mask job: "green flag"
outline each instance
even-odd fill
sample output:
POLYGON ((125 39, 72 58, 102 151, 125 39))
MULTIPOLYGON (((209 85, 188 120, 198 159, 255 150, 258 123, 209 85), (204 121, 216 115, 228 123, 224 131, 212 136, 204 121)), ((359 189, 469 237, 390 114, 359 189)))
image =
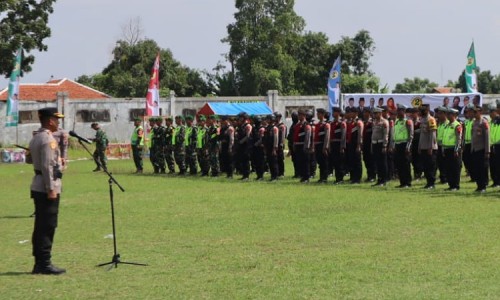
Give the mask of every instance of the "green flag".
POLYGON ((467 92, 470 93, 477 93, 478 91, 477 82, 477 78, 475 70, 476 70, 476 59, 475 55, 474 42, 472 42, 470 49, 467 56, 467 63, 465 71, 465 75, 467 88, 467 92))
POLYGON ((22 50, 21 48, 16 52, 16 56, 14 64, 14 68, 11 74, 8 88, 7 111, 7 115, 6 127, 14 126, 18 126, 18 120, 19 114, 18 107, 19 85, 19 80, 21 72, 22 50))

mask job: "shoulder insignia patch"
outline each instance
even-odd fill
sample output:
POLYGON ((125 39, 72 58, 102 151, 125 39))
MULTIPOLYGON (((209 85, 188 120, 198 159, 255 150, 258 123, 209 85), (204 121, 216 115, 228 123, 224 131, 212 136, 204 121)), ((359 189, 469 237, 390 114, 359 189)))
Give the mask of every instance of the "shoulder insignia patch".
POLYGON ((51 149, 53 150, 57 148, 57 142, 56 141, 52 141, 50 144, 51 149))

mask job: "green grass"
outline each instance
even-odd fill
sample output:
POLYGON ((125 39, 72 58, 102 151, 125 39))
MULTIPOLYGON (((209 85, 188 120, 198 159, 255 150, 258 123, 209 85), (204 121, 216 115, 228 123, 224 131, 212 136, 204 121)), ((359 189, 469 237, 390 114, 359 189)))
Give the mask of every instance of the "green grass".
MULTIPOLYGON (((422 190, 423 182, 416 183, 412 189, 403 191, 394 189, 394 182, 385 188, 371 188, 367 183, 359 186, 301 185, 289 178, 276 183, 262 182, 241 183, 236 180, 148 175, 132 175, 133 162, 126 161, 109 161, 110 169, 125 189, 124 193, 114 186, 118 249, 123 261, 147 263, 147 267, 121 265, 109 272, 94 265, 111 260, 113 252, 112 240, 103 238, 112 232, 107 177, 103 174, 90 172, 95 167, 91 161, 72 161, 65 175, 59 222, 53 252, 54 264, 69 269, 64 276, 35 276, 29 274, 33 264, 30 242, 18 243, 30 239, 34 219, 27 218, 34 208, 29 193, 32 169, 29 165, 0 165, 0 180, 3 185, 0 202, 0 294, 2 299, 376 299, 500 299, 500 228, 500 192, 491 190, 485 195, 476 196, 472 192, 476 187, 466 182, 458 193, 446 193, 443 186, 432 192, 422 190)), ((86 155, 72 151, 72 158, 86 155)), ((146 160, 146 169, 152 169, 146 160)))

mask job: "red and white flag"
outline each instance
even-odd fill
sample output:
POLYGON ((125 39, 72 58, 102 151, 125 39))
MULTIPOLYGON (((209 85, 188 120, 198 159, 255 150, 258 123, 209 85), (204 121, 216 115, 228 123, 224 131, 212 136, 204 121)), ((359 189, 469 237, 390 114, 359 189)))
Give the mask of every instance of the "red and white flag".
POLYGON ((160 54, 158 53, 153 66, 152 71, 152 75, 149 83, 148 90, 146 97, 146 116, 159 116, 160 112, 160 99, 159 95, 160 83, 159 74, 160 58, 160 54))

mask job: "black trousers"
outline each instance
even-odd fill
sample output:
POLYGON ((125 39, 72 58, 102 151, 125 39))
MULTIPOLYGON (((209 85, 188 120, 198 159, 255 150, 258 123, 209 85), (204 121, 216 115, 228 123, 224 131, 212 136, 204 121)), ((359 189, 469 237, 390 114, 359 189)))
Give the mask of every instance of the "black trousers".
POLYGON ((411 176, 410 158, 406 152, 406 148, 407 144, 405 143, 395 144, 394 155, 395 163, 398 174, 400 185, 406 185, 411 186, 412 177, 411 176))
POLYGON ((356 151, 357 145, 358 144, 351 143, 347 144, 346 155, 346 159, 348 167, 350 174, 350 181, 353 182, 360 182, 362 177, 362 170, 361 153, 356 151))
POLYGON ((320 174, 320 178, 318 179, 326 181, 328 177, 329 173, 329 157, 323 153, 324 144, 320 143, 315 145, 315 150, 316 160, 319 167, 320 174))
POLYGON ((433 149, 430 155, 427 150, 422 150, 420 154, 421 159, 422 161, 422 165, 425 177, 427 182, 426 186, 433 186, 435 185, 436 175, 436 165, 437 151, 433 149))
POLYGON ((365 166, 367 174, 367 179, 371 180, 376 178, 376 169, 371 151, 371 145, 372 144, 368 143, 367 144, 363 144, 363 159, 365 166))
POLYGON ((333 142, 330 146, 330 154, 329 161, 331 168, 334 173, 335 177, 335 180, 338 182, 343 181, 345 175, 344 160, 344 154, 341 153, 340 144, 340 142, 333 142))
POLYGON ((448 182, 449 188, 453 188, 460 189, 460 178, 462 162, 461 155, 455 156, 454 148, 444 148, 444 161, 446 176, 448 182))
POLYGON ((265 170, 265 165, 266 165, 264 148, 260 147, 255 147, 252 152, 252 163, 255 169, 256 174, 258 179, 263 178, 263 177, 265 170))
POLYGON ((278 172, 278 176, 284 176, 285 174, 285 158, 283 146, 279 146, 277 153, 278 172))
POLYGON ((414 140, 412 145, 411 154, 411 161, 413 168, 413 173, 415 178, 419 178, 422 176, 423 170, 421 156, 418 150, 418 140, 414 140))
MULTIPOLYGON (((237 159, 239 167, 239 171, 241 174, 243 178, 248 178, 250 174, 250 157, 248 149, 245 148, 241 149, 239 149, 237 155, 237 159)), ((240 146, 240 148, 244 147, 240 146)))
POLYGON ((277 178, 279 175, 278 152, 275 156, 274 154, 273 156, 272 149, 266 149, 266 157, 268 168, 269 166, 269 171, 271 175, 271 179, 277 179, 277 178))
POLYGON ((233 175, 234 166, 233 161, 233 157, 232 152, 229 152, 229 145, 227 144, 222 144, 221 148, 220 159, 220 168, 221 172, 225 172, 228 177, 232 177, 233 175))
POLYGON ((439 176, 441 184, 442 183, 446 183, 447 181, 446 172, 446 168, 443 148, 442 146, 438 146, 437 159, 437 167, 439 171, 439 176))
POLYGON ((143 150, 142 146, 132 145, 132 150, 133 158, 136 169, 142 171, 143 169, 143 163, 142 156, 143 150))
POLYGON ((377 182, 378 184, 382 184, 386 183, 388 175, 387 158, 387 153, 383 153, 383 146, 382 142, 377 144, 372 144, 372 148, 373 158, 376 163, 377 169, 377 182))
POLYGON ((492 150, 490 154, 490 175, 493 182, 493 185, 500 185, 500 144, 498 144, 492 146, 492 150))
POLYGON ((304 151, 303 145, 297 145, 299 146, 294 146, 295 159, 297 160, 298 171, 298 175, 299 175, 302 181, 304 181, 309 180, 310 176, 310 153, 304 151))
POLYGON ((34 199, 35 213, 34 228, 32 236, 33 255, 37 264, 45 266, 51 264, 51 253, 55 232, 57 226, 60 194, 58 195, 56 200, 49 200, 46 193, 36 192, 32 191, 30 196, 34 199))
POLYGON ((471 153, 471 145, 470 143, 464 145, 462 158, 464 166, 467 172, 468 172, 471 179, 471 180, 475 180, 473 172, 472 164, 471 159, 472 154, 471 153))
POLYGON ((471 153, 472 168, 478 190, 486 189, 488 182, 488 170, 489 160, 485 158, 485 150, 477 151, 471 153))

